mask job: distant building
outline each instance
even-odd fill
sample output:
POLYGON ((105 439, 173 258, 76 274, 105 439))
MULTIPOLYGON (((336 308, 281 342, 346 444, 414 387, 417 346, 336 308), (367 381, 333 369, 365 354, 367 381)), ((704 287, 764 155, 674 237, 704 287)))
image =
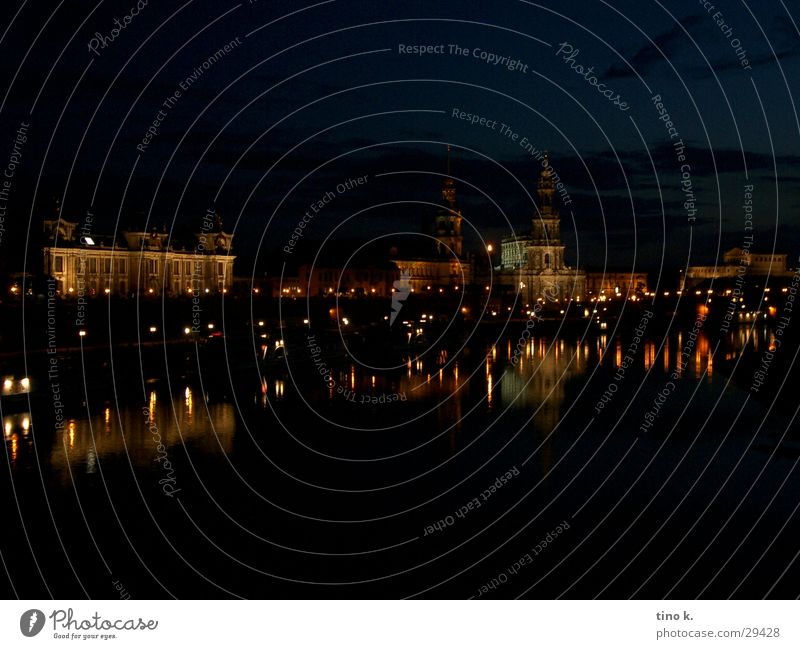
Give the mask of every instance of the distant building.
POLYGON ((556 188, 549 157, 545 154, 537 185, 537 212, 532 219, 530 232, 516 236, 503 238, 500 251, 501 257, 496 279, 499 284, 519 290, 523 298, 530 302, 541 298, 582 300, 586 295, 586 275, 582 270, 570 268, 565 262, 565 246, 560 239, 560 215, 554 203, 556 188))
POLYGON ((623 297, 640 296, 648 291, 648 274, 644 272, 636 272, 615 270, 597 271, 590 271, 586 270, 586 290, 588 296, 613 295, 619 295, 623 297))
POLYGON ((207 214, 204 218, 202 231, 196 234, 194 241, 181 243, 171 240, 167 232, 123 231, 121 241, 94 232, 91 216, 82 225, 62 219, 45 220, 44 229, 47 242, 43 249, 45 274, 55 279, 61 296, 129 295, 138 293, 174 296, 228 292, 233 282, 233 264, 236 257, 231 254, 233 234, 224 232, 220 216, 207 214))
POLYGON ((684 288, 689 289, 706 280, 733 279, 740 275, 769 276, 776 278, 790 277, 794 271, 788 267, 788 254, 756 253, 751 253, 747 250, 735 247, 724 253, 722 263, 715 266, 689 266, 686 273, 684 288))
POLYGON ((269 295, 274 298, 283 297, 305 297, 307 293, 305 288, 301 281, 298 270, 294 272, 287 272, 282 275, 278 274, 270 275, 268 282, 269 286, 269 295))
POLYGON ((450 148, 448 145, 447 174, 444 179, 441 194, 444 203, 431 218, 430 232, 425 232, 430 238, 421 240, 419 245, 393 246, 390 252, 390 256, 410 288, 411 292, 426 293, 438 293, 439 289, 459 291, 472 282, 472 264, 463 253, 462 218, 461 211, 457 208, 455 183, 450 174, 450 148))
POLYGON ((345 296, 354 298, 365 297, 391 297, 393 283, 401 276, 395 264, 390 262, 374 263, 355 266, 313 266, 309 264, 300 267, 298 286, 285 285, 283 289, 283 297, 292 296, 292 290, 296 291, 295 295, 304 294, 307 289, 309 296, 345 296))
POLYGON ((259 291, 263 286, 266 290, 265 294, 274 298, 336 297, 341 298, 385 298, 391 296, 393 284, 400 276, 396 265, 386 260, 385 248, 362 246, 359 254, 351 256, 351 251, 362 245, 359 240, 337 240, 336 244, 320 250, 313 262, 302 263, 298 266, 287 266, 269 268, 266 281, 259 282, 259 291))

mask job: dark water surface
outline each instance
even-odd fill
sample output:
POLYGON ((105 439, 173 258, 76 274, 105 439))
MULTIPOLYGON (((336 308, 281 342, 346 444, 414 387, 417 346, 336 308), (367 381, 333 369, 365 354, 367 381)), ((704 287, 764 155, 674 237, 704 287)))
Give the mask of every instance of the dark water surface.
POLYGON ((61 363, 69 403, 63 427, 55 430, 46 377, 40 377, 39 402, 3 415, 8 471, 3 481, 2 558, 15 590, 6 582, 7 596, 116 598, 115 580, 133 597, 653 597, 797 597, 797 445, 788 408, 773 407, 768 396, 751 392, 752 366, 735 366, 744 349, 755 359, 770 346, 771 334, 758 329, 748 341, 744 330, 711 342, 701 333, 685 356, 686 333, 644 340, 627 364, 630 336, 536 335, 518 352, 516 339, 408 353, 391 370, 324 354, 315 365, 307 350, 296 350, 292 362, 260 368, 246 351, 223 362, 204 351, 167 355, 160 349, 147 351, 142 378, 138 354, 116 354, 112 367, 101 354, 61 363))

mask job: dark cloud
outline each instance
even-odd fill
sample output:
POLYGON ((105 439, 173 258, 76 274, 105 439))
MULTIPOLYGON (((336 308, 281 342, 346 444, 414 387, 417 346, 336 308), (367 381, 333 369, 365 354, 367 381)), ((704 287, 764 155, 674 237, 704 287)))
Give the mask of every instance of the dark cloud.
POLYGON ((641 76, 649 71, 655 64, 673 56, 686 44, 686 36, 683 30, 693 27, 702 21, 704 17, 702 14, 693 14, 680 19, 680 24, 676 24, 667 30, 659 34, 626 57, 627 65, 622 63, 613 65, 606 70, 605 78, 622 78, 635 77, 634 68, 641 76))
MULTIPOLYGON (((661 33, 626 57, 629 64, 620 63, 610 66, 605 73, 605 78, 631 78, 636 76, 634 70, 642 76, 651 71, 655 65, 668 59, 672 60, 687 48, 695 49, 684 32, 709 19, 703 14, 695 14, 682 18, 680 23, 661 33)), ((788 60, 800 56, 800 36, 793 25, 783 16, 775 16, 765 30, 770 42, 771 50, 760 39, 749 39, 750 42, 757 42, 760 50, 749 52, 748 61, 751 68, 788 60)), ((733 48, 725 47, 718 52, 705 54, 711 59, 710 64, 687 66, 676 65, 682 75, 686 75, 694 79, 703 79, 711 77, 716 73, 742 69, 742 64, 733 52, 733 48)), ((705 48, 705 42, 701 39, 696 39, 700 47, 705 48)), ((752 34, 758 33, 753 29, 752 34)))

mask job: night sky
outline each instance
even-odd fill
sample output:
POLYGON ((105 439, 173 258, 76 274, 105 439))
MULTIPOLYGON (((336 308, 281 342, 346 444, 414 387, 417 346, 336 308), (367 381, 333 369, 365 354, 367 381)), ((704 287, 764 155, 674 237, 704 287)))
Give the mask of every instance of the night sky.
POLYGON ((64 217, 78 222, 91 209, 98 229, 165 227, 176 235, 200 228, 204 211, 213 206, 236 234, 237 274, 246 275, 281 258, 281 249, 301 214, 330 190, 337 194, 318 214, 305 235, 312 240, 366 238, 417 229, 436 208, 449 143, 468 249, 529 227, 540 164, 519 144, 526 140, 539 151, 546 149, 572 200, 561 208, 569 263, 579 266, 652 269, 710 262, 745 236, 742 203, 745 185, 754 184, 754 250, 788 252, 793 266, 800 238, 798 204, 800 122, 796 104, 800 33, 783 0, 711 2, 414 2, 156 2, 69 2, 4 2, 2 9, 0 136, 0 167, 15 159, 0 250, 6 270, 41 270, 36 235, 59 201, 64 217), (367 174, 367 183, 339 194, 337 184, 367 174), (483 126, 453 116, 454 108, 486 119, 483 126), (401 47, 438 46, 427 54, 401 53, 401 47), (659 95, 674 131, 660 117, 654 96, 659 95), (26 123, 27 142, 19 143, 18 128, 26 123), (516 141, 500 130, 503 123, 517 134, 516 141))

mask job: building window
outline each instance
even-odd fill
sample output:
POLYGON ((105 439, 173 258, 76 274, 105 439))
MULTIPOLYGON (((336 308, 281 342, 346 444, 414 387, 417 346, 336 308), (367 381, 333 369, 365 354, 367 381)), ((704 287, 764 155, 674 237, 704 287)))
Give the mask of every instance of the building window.
POLYGON ((185 260, 184 265, 184 274, 188 276, 189 275, 191 274, 191 262, 185 260))
POLYGON ((154 259, 148 259, 148 272, 151 274, 155 274, 157 271, 157 261, 154 259))
POLYGON ((89 273, 92 274, 96 274, 97 272, 97 259, 93 257, 89 259, 89 273))
POLYGON ((118 268, 118 272, 122 273, 126 273, 127 271, 127 266, 126 259, 119 259, 117 263, 118 268))
POLYGON ((63 256, 56 256, 55 259, 55 272, 62 273, 64 270, 64 260, 63 256))
POLYGON ((224 274, 224 266, 223 262, 217 262, 217 272, 219 276, 223 276, 224 274))
POLYGON ((551 254, 547 253, 544 256, 544 264, 545 268, 550 268, 551 260, 550 255, 551 254))
POLYGON ((112 270, 111 269, 112 267, 110 258, 106 258, 104 259, 103 260, 103 271, 105 275, 111 274, 112 270))
POLYGON ((173 272, 174 276, 179 276, 180 274, 180 262, 176 261, 174 261, 173 263, 172 261, 173 267, 173 272))

